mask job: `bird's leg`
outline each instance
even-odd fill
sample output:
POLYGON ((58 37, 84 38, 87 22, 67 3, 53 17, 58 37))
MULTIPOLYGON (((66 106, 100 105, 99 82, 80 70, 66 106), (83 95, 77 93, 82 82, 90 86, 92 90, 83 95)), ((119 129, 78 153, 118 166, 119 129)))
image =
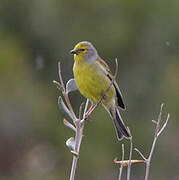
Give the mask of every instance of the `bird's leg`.
POLYGON ((88 110, 85 115, 85 120, 88 118, 95 108, 96 106, 96 104, 92 104, 88 110))
POLYGON ((106 93, 102 93, 101 95, 101 99, 97 102, 99 103, 93 104, 92 102, 92 104, 86 113, 85 117, 85 121, 87 119, 97 106, 101 103, 102 103, 102 101, 107 99, 107 97, 106 93))

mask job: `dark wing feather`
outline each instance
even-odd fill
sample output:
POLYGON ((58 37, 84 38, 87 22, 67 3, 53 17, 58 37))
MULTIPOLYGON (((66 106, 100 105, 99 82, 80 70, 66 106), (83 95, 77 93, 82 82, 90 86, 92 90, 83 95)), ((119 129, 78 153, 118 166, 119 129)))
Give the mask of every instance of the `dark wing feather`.
MULTIPOLYGON (((124 106, 123 98, 117 83, 116 82, 115 80, 113 84, 114 86, 116 91, 117 99, 118 106, 122 108, 123 109, 125 109, 125 104, 124 106)), ((112 81, 113 77, 113 76, 109 68, 109 67, 105 61, 100 58, 99 57, 98 62, 104 69, 104 72, 108 78, 112 81)))
MULTIPOLYGON (((120 107, 123 109, 127 108, 125 106, 121 92, 116 81, 115 80, 113 84, 116 91, 116 93, 118 105, 120 107)), ((112 77, 111 79, 110 75, 107 75, 110 80, 112 81, 112 77)))
POLYGON ((122 109, 126 109, 123 99, 121 92, 116 82, 114 82, 114 86, 116 90, 117 100, 118 104, 122 109))

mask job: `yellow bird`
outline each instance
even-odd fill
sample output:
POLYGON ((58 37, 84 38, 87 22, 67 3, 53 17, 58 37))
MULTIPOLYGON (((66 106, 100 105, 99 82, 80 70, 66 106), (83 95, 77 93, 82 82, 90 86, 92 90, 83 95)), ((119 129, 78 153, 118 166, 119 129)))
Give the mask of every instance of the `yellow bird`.
POLYGON ((113 76, 107 64, 102 60, 98 54, 97 50, 95 48, 90 42, 86 41, 82 41, 75 46, 73 50, 69 51, 74 55, 74 62, 73 71, 76 84, 81 94, 92 101, 94 103, 96 103, 100 101, 103 96, 103 98, 102 103, 104 107, 108 112, 113 120, 117 135, 118 139, 119 140, 120 140, 124 137, 128 138, 131 136, 130 135, 124 124, 119 112, 119 107, 123 109, 125 109, 125 104, 124 106, 122 95, 116 82, 115 80, 110 88, 110 86, 113 76), (109 89, 107 92, 105 91, 109 89))

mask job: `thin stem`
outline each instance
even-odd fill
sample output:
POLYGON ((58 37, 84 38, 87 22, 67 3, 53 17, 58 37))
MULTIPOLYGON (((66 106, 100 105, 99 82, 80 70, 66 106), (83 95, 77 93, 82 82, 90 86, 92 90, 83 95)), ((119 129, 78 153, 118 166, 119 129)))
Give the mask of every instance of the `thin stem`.
POLYGON ((149 177, 150 167, 152 157, 156 144, 158 138, 163 131, 167 125, 168 121, 170 117, 170 115, 168 114, 165 122, 161 128, 160 127, 160 123, 162 118, 162 114, 163 104, 161 104, 160 113, 159 111, 158 119, 157 121, 153 120, 151 121, 156 124, 155 133, 154 132, 154 137, 150 153, 149 154, 148 158, 144 158, 146 157, 136 148, 133 150, 137 151, 144 160, 146 165, 145 176, 145 180, 148 180, 149 177))
POLYGON ((79 159, 75 156, 73 156, 72 167, 71 169, 70 180, 74 180, 75 176, 76 169, 77 165, 77 160, 79 159))
POLYGON ((161 136, 160 135, 163 131, 167 125, 168 121, 170 117, 170 113, 169 115, 168 113, 166 121, 158 133, 157 136, 161 136))
POLYGON ((68 107, 71 112, 71 114, 72 112, 75 118, 76 116, 73 109, 70 101, 68 96, 68 92, 67 94, 66 91, 65 87, 61 73, 61 65, 59 61, 58 64, 58 70, 60 82, 62 89, 62 93, 64 97, 68 107))
POLYGON ((114 79, 116 79, 118 72, 118 62, 117 57, 115 60, 116 66, 115 70, 114 79))
POLYGON ((157 138, 155 137, 153 141, 153 142, 150 154, 148 158, 149 159, 146 159, 145 163, 146 161, 146 167, 145 180, 148 180, 150 168, 150 165, 153 152, 156 144, 157 138))
MULTIPOLYGON (((119 180, 121 180, 122 177, 123 165, 121 165, 120 168, 118 179, 119 180)), ((124 151, 124 144, 122 144, 122 161, 124 161, 124 154, 125 156, 124 151)))
POLYGON ((84 126, 81 128, 80 127, 80 121, 77 121, 76 124, 76 130, 77 128, 76 133, 75 140, 76 144, 75 142, 75 148, 74 150, 76 154, 74 155, 73 156, 72 168, 71 169, 70 180, 74 180, 76 171, 77 164, 79 156, 79 152, 82 139, 83 128, 84 126))
POLYGON ((75 149, 74 149, 76 154, 78 155, 76 156, 77 155, 73 155, 73 159, 71 171, 70 180, 74 180, 75 175, 76 171, 77 164, 79 156, 80 148, 82 140, 83 135, 83 131, 85 123, 85 121, 84 120, 87 109, 88 108, 89 100, 87 99, 83 113, 83 118, 81 121, 80 119, 76 121, 75 120, 76 132, 75 141, 76 141, 75 145, 75 149))
POLYGON ((129 159, 129 163, 127 173, 127 180, 130 180, 131 168, 131 164, 132 154, 133 146, 132 137, 129 129, 128 127, 128 131, 131 137, 130 138, 130 150, 129 159))
POLYGON ((154 137, 158 137, 157 136, 160 126, 161 119, 162 115, 163 103, 161 105, 159 114, 156 126, 155 130, 155 134, 154 137))
POLYGON ((154 138, 151 149, 149 156, 146 160, 146 169, 145 176, 145 180, 148 180, 149 177, 150 167, 152 157, 156 144, 157 140, 159 136, 166 126, 168 122, 170 115, 169 117, 169 113, 166 120, 166 121, 160 130, 160 125, 162 114, 163 104, 161 104, 160 112, 158 118, 156 126, 154 138))
POLYGON ((83 114, 83 119, 85 119, 86 113, 88 108, 89 100, 88 98, 86 101, 86 102, 83 114))
POLYGON ((133 149, 138 152, 145 162, 147 160, 142 153, 143 152, 141 152, 136 148, 133 149))
POLYGON ((65 92, 65 88, 64 84, 61 73, 61 64, 59 60, 58 65, 58 69, 60 82, 61 86, 65 92))
POLYGON ((82 110, 84 103, 83 101, 80 106, 79 113, 79 119, 81 119, 82 114, 82 110))

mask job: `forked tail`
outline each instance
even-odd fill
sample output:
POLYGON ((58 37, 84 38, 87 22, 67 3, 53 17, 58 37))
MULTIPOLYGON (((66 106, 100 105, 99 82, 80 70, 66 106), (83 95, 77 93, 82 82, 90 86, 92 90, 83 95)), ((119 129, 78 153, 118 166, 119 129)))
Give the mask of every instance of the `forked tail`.
POLYGON ((126 127, 125 126, 120 114, 118 108, 116 107, 114 108, 110 108, 109 111, 114 123, 115 128, 117 135, 119 141, 123 139, 123 137, 128 138, 130 138, 131 137, 126 127))

